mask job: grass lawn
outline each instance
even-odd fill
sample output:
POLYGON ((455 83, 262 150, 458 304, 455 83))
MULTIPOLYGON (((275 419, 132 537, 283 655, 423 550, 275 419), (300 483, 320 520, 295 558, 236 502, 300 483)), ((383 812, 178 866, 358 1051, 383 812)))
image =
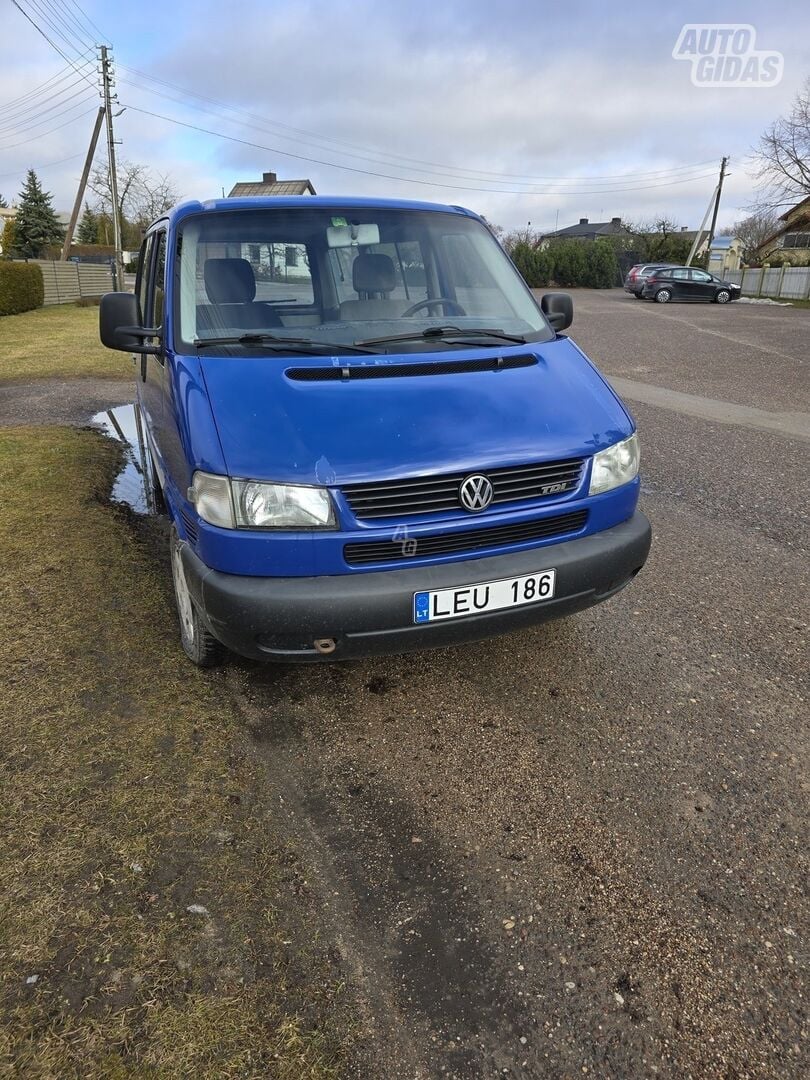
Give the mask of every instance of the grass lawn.
POLYGON ((0 380, 10 379, 65 378, 84 376, 127 378, 131 376, 131 360, 128 354, 110 351, 101 345, 98 335, 98 306, 78 307, 72 304, 45 307, 21 314, 0 317, 0 380))
MULTIPOLYGON (((0 603, 3 795, 0 806, 0 1074, 45 1077, 323 1078, 339 1075, 354 1033, 353 1020, 297 856, 275 833, 275 805, 223 674, 201 674, 185 661, 179 649, 162 568, 122 515, 103 503, 117 461, 115 448, 93 432, 53 427, 0 431, 0 603)), ((43 327, 52 340, 61 325, 70 339, 97 314, 93 309, 58 309, 15 318, 18 326, 43 327)))

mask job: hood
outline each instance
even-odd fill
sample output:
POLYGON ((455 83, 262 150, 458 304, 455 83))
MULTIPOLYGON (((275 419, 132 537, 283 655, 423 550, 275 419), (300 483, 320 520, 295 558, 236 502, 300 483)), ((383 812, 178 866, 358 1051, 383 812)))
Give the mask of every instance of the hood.
MULTIPOLYGON (((289 369, 333 369, 335 363, 331 357, 200 357, 200 362, 229 475, 239 477, 308 484, 337 484, 489 468, 538 460, 589 455, 631 433, 633 425, 617 397, 577 347, 565 337, 550 342, 503 350, 455 350, 373 358, 373 366, 434 363, 520 355, 530 358, 529 366, 484 371, 329 381, 289 378, 289 369)), ((341 357, 340 366, 368 365, 366 357, 341 357)))

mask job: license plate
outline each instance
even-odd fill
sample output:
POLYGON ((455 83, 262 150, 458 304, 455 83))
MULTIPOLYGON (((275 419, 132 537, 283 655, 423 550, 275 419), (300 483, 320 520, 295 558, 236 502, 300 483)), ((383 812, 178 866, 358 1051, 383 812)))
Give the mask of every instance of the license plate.
POLYGON ((414 594, 414 623, 421 623, 461 617, 549 600, 554 596, 556 573, 555 569, 547 569, 534 574, 474 584, 451 589, 418 592, 414 594))

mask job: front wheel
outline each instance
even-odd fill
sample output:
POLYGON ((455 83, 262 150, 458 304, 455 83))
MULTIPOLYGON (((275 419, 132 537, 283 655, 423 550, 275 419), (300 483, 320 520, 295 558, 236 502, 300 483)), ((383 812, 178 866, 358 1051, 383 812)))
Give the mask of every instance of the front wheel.
POLYGON ((670 302, 672 295, 671 290, 662 287, 655 295, 655 301, 658 303, 666 303, 670 302))
POLYGON ((722 289, 715 294, 714 301, 719 304, 724 304, 729 302, 731 298, 730 291, 722 289))
POLYGON ((224 661, 226 653, 224 646, 206 629, 195 606, 188 587, 182 560, 182 542, 173 526, 170 541, 172 574, 176 604, 180 627, 181 644, 185 653, 194 664, 202 668, 216 667, 224 661))

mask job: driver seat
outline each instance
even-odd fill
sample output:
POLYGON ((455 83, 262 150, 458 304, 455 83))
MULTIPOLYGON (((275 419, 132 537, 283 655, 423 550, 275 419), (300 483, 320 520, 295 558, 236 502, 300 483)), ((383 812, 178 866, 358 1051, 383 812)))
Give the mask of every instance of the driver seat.
POLYGON ((411 304, 409 300, 391 299, 389 295, 396 287, 396 274, 393 260, 386 254, 357 254, 352 269, 353 288, 358 295, 358 299, 347 300, 340 303, 340 317, 342 321, 359 321, 392 320, 398 319, 411 304))

